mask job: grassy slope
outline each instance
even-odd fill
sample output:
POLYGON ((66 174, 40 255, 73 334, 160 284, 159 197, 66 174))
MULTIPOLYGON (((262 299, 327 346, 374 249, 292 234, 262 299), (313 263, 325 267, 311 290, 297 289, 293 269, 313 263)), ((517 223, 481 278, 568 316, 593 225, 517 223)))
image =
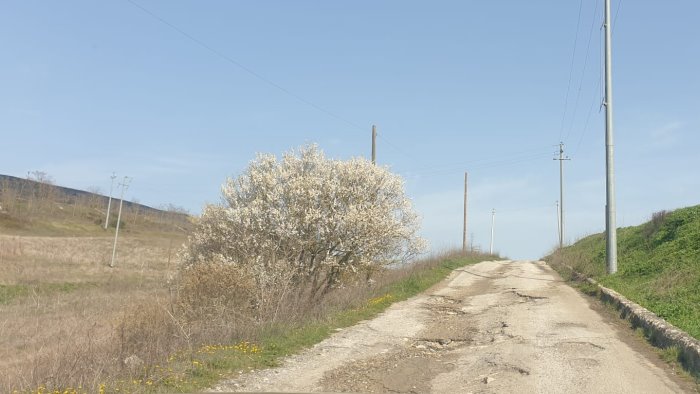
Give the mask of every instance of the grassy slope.
POLYGON ((593 277, 605 286, 615 290, 667 320, 700 340, 700 205, 681 209, 661 215, 655 214, 655 219, 639 226, 618 229, 618 273, 611 275, 605 275, 605 241, 604 234, 598 234, 587 237, 562 251, 560 256, 554 255, 548 256, 546 260, 555 263, 562 261, 573 267, 578 271, 593 277))

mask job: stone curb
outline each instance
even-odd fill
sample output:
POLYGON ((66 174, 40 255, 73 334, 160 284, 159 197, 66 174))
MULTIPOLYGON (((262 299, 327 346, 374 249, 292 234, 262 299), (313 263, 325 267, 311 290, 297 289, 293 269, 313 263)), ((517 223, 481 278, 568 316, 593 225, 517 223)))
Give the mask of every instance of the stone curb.
POLYGON ((612 305, 619 311, 621 317, 631 322, 633 326, 643 328, 651 343, 660 348, 677 347, 681 353, 681 361, 685 367, 696 376, 700 375, 700 342, 685 332, 674 326, 654 313, 628 299, 619 293, 603 286, 593 279, 577 272, 571 266, 565 265, 576 276, 598 287, 599 291, 599 298, 603 301, 612 305))

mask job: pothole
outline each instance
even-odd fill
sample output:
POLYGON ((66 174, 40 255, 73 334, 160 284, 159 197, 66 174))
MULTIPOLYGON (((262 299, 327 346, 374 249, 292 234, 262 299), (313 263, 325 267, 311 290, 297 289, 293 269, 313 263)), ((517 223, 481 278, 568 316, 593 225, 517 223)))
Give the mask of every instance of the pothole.
POLYGON ((421 350, 437 351, 448 350, 453 350, 455 349, 471 343, 472 341, 468 339, 454 338, 441 338, 437 339, 433 338, 422 338, 415 341, 411 346, 416 349, 421 350))
POLYGON ((564 342, 556 343, 555 347, 559 348, 576 349, 586 348, 590 349, 590 348, 598 350, 603 350, 607 349, 604 346, 596 344, 592 342, 588 341, 568 341, 564 342))
POLYGON ((550 297, 542 296, 538 296, 522 293, 516 290, 511 290, 510 292, 523 299, 527 301, 534 301, 547 299, 550 297))
POLYGON ((558 322, 554 324, 558 327, 569 328, 586 328, 589 326, 583 323, 565 322, 558 322))
POLYGON ((437 307, 432 307, 431 310, 436 312, 439 313, 449 315, 463 315, 467 314, 466 312, 459 308, 452 307, 448 306, 435 306, 437 307))
POLYGON ((388 392, 413 393, 430 392, 432 377, 453 370, 455 365, 438 352, 421 351, 414 348, 409 348, 359 361, 352 362, 325 373, 320 383, 324 391, 337 392, 388 392))
POLYGON ((509 363, 500 363, 496 361, 490 360, 486 360, 486 363, 490 366, 495 368, 501 371, 510 372, 515 372, 521 375, 526 376, 530 376, 530 370, 526 368, 522 367, 509 363))
POLYGON ((438 295, 434 294, 430 296, 430 301, 434 303, 448 304, 452 305, 457 304, 461 304, 462 300, 457 299, 444 295, 438 295))

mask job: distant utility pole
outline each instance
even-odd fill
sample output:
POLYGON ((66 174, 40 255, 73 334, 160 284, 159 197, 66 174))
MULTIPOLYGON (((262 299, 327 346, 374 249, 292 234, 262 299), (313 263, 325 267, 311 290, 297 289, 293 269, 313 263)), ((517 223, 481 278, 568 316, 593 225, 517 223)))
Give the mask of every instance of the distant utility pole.
POLYGON ((559 202, 557 199, 556 203, 556 207, 557 223, 557 236, 560 241, 561 239, 561 223, 559 207, 559 202))
POLYGON ((492 209, 492 220, 491 233, 490 250, 489 254, 493 254, 494 239, 494 235, 495 217, 495 213, 496 213, 495 209, 492 209))
POLYGON ((612 83, 612 62, 610 12, 610 0, 605 0, 605 19, 604 23, 605 29, 605 99, 604 103, 606 111, 606 258, 607 272, 610 274, 617 272, 617 247, 616 224, 616 213, 614 183, 614 165, 613 161, 614 155, 613 132, 613 106, 612 83))
POLYGON ((118 219, 117 219, 115 235, 114 242, 112 258, 109 266, 112 268, 114 265, 116 254, 116 250, 119 230, 124 196, 125 191, 129 188, 130 179, 126 176, 124 176, 123 181, 119 184, 122 188, 119 207, 118 219))
POLYGON ((463 252, 467 252, 467 217, 468 199, 467 201, 468 193, 468 174, 469 173, 465 172, 464 177, 464 201, 463 224, 463 244, 462 248, 463 252))
POLYGON ((563 142, 560 142, 559 147, 559 157, 553 159, 559 161, 560 167, 560 190, 559 211, 559 221, 560 225, 559 230, 559 249, 563 248, 564 242, 564 217, 563 178, 563 162, 571 159, 564 156, 564 146, 563 142))
POLYGON ((107 210, 104 228, 106 230, 108 227, 109 218, 110 212, 111 202, 113 190, 113 186, 115 178, 116 178, 116 175, 113 171, 113 175, 109 178, 111 178, 111 183, 107 210))
POLYGON ((373 164, 376 164, 376 140, 377 134, 375 125, 372 125, 372 148, 371 159, 373 164))

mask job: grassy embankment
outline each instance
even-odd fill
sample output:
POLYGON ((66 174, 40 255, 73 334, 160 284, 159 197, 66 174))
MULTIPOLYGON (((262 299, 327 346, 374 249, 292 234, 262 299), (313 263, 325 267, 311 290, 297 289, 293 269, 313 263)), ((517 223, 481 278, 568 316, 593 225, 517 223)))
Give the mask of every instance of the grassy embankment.
POLYGON ((605 234, 595 234, 582 239, 574 244, 545 258, 549 262, 563 274, 568 275, 563 267, 557 263, 562 262, 572 267, 577 271, 595 279, 604 286, 614 289, 631 300, 643 306, 696 338, 700 340, 700 205, 667 212, 656 212, 650 221, 638 226, 622 228, 618 230, 618 272, 613 275, 605 275, 605 234))
MULTIPOLYGON (((700 205, 668 212, 663 211, 653 214, 650 221, 638 226, 618 229, 618 273, 608 276, 605 271, 605 234, 591 235, 545 258, 563 277, 576 280, 576 287, 591 295, 598 294, 598 288, 586 282, 579 281, 563 263, 586 276, 594 278, 602 285, 615 290, 631 300, 641 305, 697 339, 700 339, 700 205)), ((689 369, 679 348, 672 346, 658 349, 659 356, 678 372, 687 376, 694 376, 696 384, 700 384, 700 375, 697 370, 689 369)), ((639 336, 658 346, 652 334, 639 327, 632 326, 639 336)))

